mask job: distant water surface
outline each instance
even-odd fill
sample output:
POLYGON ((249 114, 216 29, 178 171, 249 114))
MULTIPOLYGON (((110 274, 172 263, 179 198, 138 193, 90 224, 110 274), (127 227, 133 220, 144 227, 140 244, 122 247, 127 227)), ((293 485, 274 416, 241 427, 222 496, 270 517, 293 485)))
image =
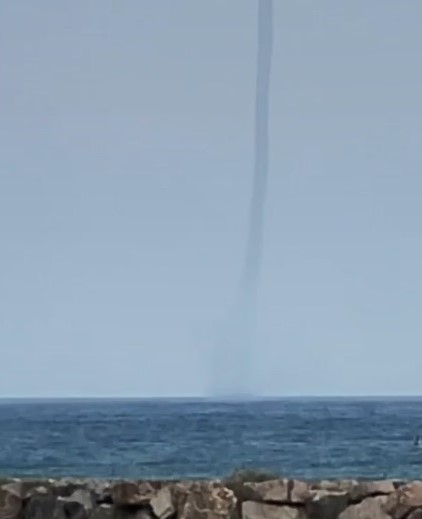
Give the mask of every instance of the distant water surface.
POLYGON ((310 400, 290 399, 243 402, 217 402, 196 400, 82 401, 0 401, 0 475, 31 476, 154 477, 158 478, 187 477, 215 477, 227 475, 235 468, 246 467, 262 468, 291 476, 307 478, 338 477, 396 477, 401 478, 422 477, 422 448, 413 447, 413 436, 422 432, 422 399, 355 399, 310 400))

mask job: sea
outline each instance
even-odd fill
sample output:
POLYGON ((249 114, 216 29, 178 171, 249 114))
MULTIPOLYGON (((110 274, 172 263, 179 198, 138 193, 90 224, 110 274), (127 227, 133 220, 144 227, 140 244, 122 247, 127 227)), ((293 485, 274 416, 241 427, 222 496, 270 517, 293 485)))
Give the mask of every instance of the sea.
POLYGON ((235 470, 248 469, 264 470, 273 474, 306 479, 327 478, 422 478, 422 447, 414 444, 415 437, 422 432, 422 399, 410 398, 311 399, 291 398, 281 399, 216 401, 196 399, 108 400, 32 400, 0 400, 0 476, 33 477, 175 478, 203 478, 227 476, 235 470))

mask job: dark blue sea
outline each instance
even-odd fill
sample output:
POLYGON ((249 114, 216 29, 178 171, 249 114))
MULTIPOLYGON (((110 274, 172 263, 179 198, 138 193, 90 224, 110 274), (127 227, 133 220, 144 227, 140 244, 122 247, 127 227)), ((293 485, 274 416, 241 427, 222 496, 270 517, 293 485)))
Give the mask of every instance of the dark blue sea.
POLYGON ((0 475, 27 476, 70 476, 155 478, 210 477, 224 476, 239 468, 260 468, 291 477, 307 478, 338 477, 396 477, 401 478, 422 477, 422 449, 412 445, 415 435, 422 432, 422 400, 414 399, 357 400, 339 399, 289 399, 244 402, 217 402, 196 400, 78 401, 0 401, 0 475))

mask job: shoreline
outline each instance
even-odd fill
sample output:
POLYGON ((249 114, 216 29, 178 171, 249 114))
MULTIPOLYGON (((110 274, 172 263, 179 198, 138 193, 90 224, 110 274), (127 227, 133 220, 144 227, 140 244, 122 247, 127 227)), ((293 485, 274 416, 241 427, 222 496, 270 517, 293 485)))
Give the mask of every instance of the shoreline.
POLYGON ((368 519, 420 519, 422 515, 422 481, 378 480, 330 480, 306 481, 283 478, 274 479, 269 475, 238 472, 224 479, 166 480, 152 480, 77 478, 38 479, 0 478, 0 519, 47 519, 53 518, 82 519, 368 519), (260 481, 248 481, 254 477, 260 481))

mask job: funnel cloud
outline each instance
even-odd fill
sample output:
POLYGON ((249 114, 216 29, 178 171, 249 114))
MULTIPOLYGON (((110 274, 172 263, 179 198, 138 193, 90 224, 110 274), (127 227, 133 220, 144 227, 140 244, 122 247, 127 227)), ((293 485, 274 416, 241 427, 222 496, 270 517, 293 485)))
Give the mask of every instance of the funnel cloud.
POLYGON ((245 259, 239 287, 234 307, 221 333, 221 338, 218 345, 214 393, 226 396, 250 396, 253 391, 254 364, 253 353, 255 341, 255 335, 258 289, 259 291, 262 262, 265 207, 268 180, 269 160, 269 100, 273 38, 273 0, 259 0, 258 9, 258 43, 255 111, 255 157, 253 181, 245 259))

